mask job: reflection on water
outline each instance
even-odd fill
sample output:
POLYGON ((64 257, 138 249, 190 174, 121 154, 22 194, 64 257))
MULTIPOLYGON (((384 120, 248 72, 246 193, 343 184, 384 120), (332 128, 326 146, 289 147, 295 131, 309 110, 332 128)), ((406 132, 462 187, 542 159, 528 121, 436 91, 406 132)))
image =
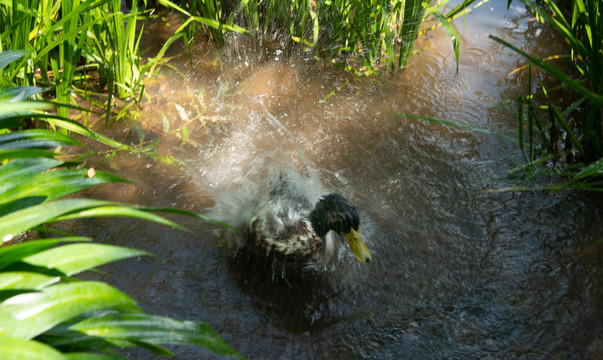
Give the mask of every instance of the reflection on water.
MULTIPOLYGON (((100 241, 150 250, 159 256, 110 265, 102 277, 136 297, 147 310, 179 318, 206 320, 239 351, 251 358, 433 359, 452 358, 596 358, 601 356, 602 302, 600 265, 603 255, 598 241, 603 233, 600 200, 573 193, 485 193, 480 190, 506 186, 513 180, 501 178, 514 166, 515 146, 494 137, 403 118, 397 112, 442 118, 513 135, 513 110, 495 104, 523 90, 525 79, 518 74, 506 77, 522 60, 486 37, 490 32, 532 50, 551 38, 514 2, 508 15, 503 1, 491 1, 467 17, 458 74, 447 34, 437 29, 416 44, 421 54, 412 58, 408 69, 388 79, 358 79, 274 44, 236 42, 223 53, 202 44, 196 51, 192 67, 184 58, 173 62, 185 76, 167 70, 147 91, 153 101, 145 104, 139 125, 148 140, 162 139, 157 151, 180 158, 186 166, 182 171, 143 156, 120 153, 105 166, 140 185, 113 185, 98 188, 93 195, 155 206, 173 206, 212 214, 236 225, 242 222, 267 185, 284 168, 299 173, 312 197, 336 190, 359 207, 362 233, 374 258, 370 264, 360 264, 348 253, 333 271, 291 281, 274 282, 248 264, 238 263, 218 236, 219 228, 190 219, 176 219, 195 231, 189 235, 152 224, 120 219, 85 221, 78 232, 90 232, 100 241)), ((139 140, 123 121, 109 127, 110 135, 127 142, 139 140)), ((181 359, 210 358, 209 353, 187 347, 175 349, 181 359)), ((539 52, 556 52, 549 40, 539 52)))

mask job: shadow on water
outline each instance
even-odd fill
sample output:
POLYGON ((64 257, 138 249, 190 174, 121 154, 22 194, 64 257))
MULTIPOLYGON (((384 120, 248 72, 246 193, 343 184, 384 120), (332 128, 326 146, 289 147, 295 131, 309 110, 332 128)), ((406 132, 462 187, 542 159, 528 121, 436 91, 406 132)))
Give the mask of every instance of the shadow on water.
MULTIPOLYGON (((121 153, 100 165, 137 183, 103 186, 91 191, 90 195, 160 207, 170 206, 207 213, 240 226, 267 189, 267 184, 283 170, 297 173, 311 199, 336 190, 359 208, 362 234, 374 258, 369 265, 357 262, 349 251, 343 251, 334 270, 274 281, 268 271, 233 256, 233 249, 222 241, 218 227, 192 219, 175 219, 194 231, 190 235, 152 224, 121 219, 96 219, 72 224, 74 233, 90 233, 99 241, 150 250, 158 256, 121 262, 106 267, 106 274, 96 274, 132 295, 146 310, 179 318, 205 320, 248 358, 357 359, 597 358, 602 356, 601 236, 603 229, 600 197, 568 192, 487 193, 480 190, 506 186, 518 180, 504 177, 514 165, 515 145, 494 137, 403 118, 397 112, 442 118, 513 135, 515 111, 497 103, 523 90, 526 79, 519 73, 507 76, 522 60, 486 37, 490 33, 546 53, 556 51, 547 31, 538 27, 514 1, 508 15, 505 1, 491 1, 489 7, 478 8, 466 20, 458 77, 449 38, 442 30, 434 30, 416 44, 421 53, 412 58, 408 69, 386 80, 359 79, 272 43, 247 43, 238 39, 222 52, 203 44, 196 48, 192 67, 184 58, 172 62, 185 76, 168 71, 146 89, 152 100, 144 105, 139 121, 112 123, 107 134, 123 142, 138 143, 142 131, 147 142, 160 137, 158 152, 176 157, 184 162, 184 171, 141 155, 121 153)), ((179 359, 211 358, 211 354, 195 348, 176 348, 179 359)))

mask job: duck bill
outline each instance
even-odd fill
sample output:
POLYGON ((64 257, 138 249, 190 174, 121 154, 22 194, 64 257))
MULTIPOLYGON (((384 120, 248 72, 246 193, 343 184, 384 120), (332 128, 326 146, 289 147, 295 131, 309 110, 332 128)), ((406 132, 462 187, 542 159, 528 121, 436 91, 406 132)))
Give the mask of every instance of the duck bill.
POLYGON ((368 250, 366 246, 362 240, 360 233, 355 231, 354 229, 350 229, 349 233, 345 235, 347 241, 354 254, 359 261, 364 263, 371 261, 371 255, 368 250))

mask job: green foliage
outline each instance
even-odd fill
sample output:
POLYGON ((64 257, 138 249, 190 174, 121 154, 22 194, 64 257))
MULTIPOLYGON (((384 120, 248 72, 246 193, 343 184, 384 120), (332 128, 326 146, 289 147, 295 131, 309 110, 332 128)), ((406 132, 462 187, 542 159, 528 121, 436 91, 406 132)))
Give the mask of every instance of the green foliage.
MULTIPOLYGON (((453 39, 453 46, 458 59, 458 34, 448 22, 449 16, 442 15, 437 8, 426 2, 415 0, 307 0, 282 1, 276 0, 234 2, 225 0, 217 1, 196 0, 192 1, 182 1, 180 5, 168 0, 159 0, 160 4, 176 10, 187 16, 188 19, 176 33, 185 33, 187 41, 193 37, 198 26, 218 44, 224 43, 230 32, 260 36, 277 34, 299 43, 304 50, 313 52, 317 58, 332 62, 352 71, 360 71, 364 73, 372 73, 384 64, 391 70, 405 67, 426 12, 437 17, 450 33, 453 39)), ((470 1, 461 8, 469 5, 470 1)))
MULTIPOLYGON (((82 146, 79 142, 62 133, 43 129, 22 130, 23 120, 38 117, 40 108, 48 108, 48 102, 9 102, 12 94, 19 94, 33 90, 24 90, 0 93, 0 136, 0 237, 4 246, 0 248, 0 352, 3 358, 14 359, 124 359, 115 353, 117 348, 138 346, 160 355, 172 355, 162 344, 188 344, 202 347, 219 355, 241 358, 239 354, 233 349, 205 322, 183 321, 147 314, 126 294, 103 282, 78 280, 74 275, 120 259, 150 255, 146 252, 109 245, 91 243, 89 238, 71 236, 37 239, 19 242, 20 235, 35 230, 44 235, 54 232, 48 225, 61 220, 101 216, 125 216, 148 220, 185 230, 180 225, 152 213, 160 209, 147 209, 114 202, 77 198, 61 199, 67 195, 98 184, 126 181, 117 176, 89 169, 71 168, 79 164, 62 160, 56 148, 67 146, 82 146)), ((47 115, 50 119, 39 118, 95 138, 95 133, 81 125, 60 117, 47 115)), ((179 210, 167 210, 176 213, 206 217, 179 210)))
MULTIPOLYGON (((131 10, 127 15, 122 12, 120 0, 98 0, 94 1, 66 0, 57 2, 46 0, 20 0, 6 3, 0 7, 0 50, 4 56, 0 64, 0 68, 5 68, 0 79, 0 87, 42 85, 54 88, 56 101, 61 104, 71 103, 74 92, 85 95, 88 89, 100 83, 100 91, 107 84, 108 105, 112 104, 112 97, 140 99, 143 94, 144 88, 141 77, 160 62, 158 58, 150 59, 144 66, 140 63, 138 47, 142 32, 136 33, 138 15, 138 1, 133 1, 131 10)), ((66 117, 69 109, 65 107, 58 107, 59 116, 66 117)))
POLYGON ((525 57, 531 63, 528 67, 528 94, 517 98, 519 132, 518 136, 520 148, 524 154, 526 165, 518 168, 512 172, 523 171, 535 179, 535 174, 542 173, 535 167, 553 161, 558 165, 563 160, 575 160, 578 164, 568 164, 556 168, 554 174, 568 177, 569 181, 561 185, 547 186, 549 188, 560 188, 569 187, 588 190, 603 191, 603 138, 602 133, 603 95, 601 91, 603 87, 603 23, 601 16, 603 1, 599 0, 573 1, 569 9, 563 12, 553 0, 544 0, 541 7, 536 1, 522 0, 526 7, 535 14, 537 18, 558 31, 569 45, 571 62, 569 69, 557 67, 544 60, 526 53, 508 42, 493 36, 491 38, 525 57), (541 92, 533 94, 531 89, 532 79, 531 64, 538 66, 561 83, 562 87, 555 89, 549 89, 541 83, 541 92), (564 89, 573 95, 573 102, 564 109, 559 107, 555 90, 564 89))

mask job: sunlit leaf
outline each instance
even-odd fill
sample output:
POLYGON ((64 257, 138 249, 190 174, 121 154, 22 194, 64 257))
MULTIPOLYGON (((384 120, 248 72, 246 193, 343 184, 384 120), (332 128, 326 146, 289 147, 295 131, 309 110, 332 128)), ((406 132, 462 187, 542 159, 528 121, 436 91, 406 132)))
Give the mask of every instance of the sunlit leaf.
POLYGON ((20 87, 12 87, 8 88, 0 89, 0 101, 10 100, 12 102, 24 100, 28 99, 33 96, 47 90, 47 89, 34 86, 22 86, 20 87))
POLYGON ((100 336, 111 339, 118 339, 155 344, 191 344, 204 347, 219 355, 237 357, 241 356, 219 336, 211 326, 203 322, 185 321, 176 320, 169 318, 141 313, 114 314, 90 318, 70 327, 70 329, 80 331, 91 336, 100 336))
POLYGON ((53 200, 92 186, 112 182, 129 182, 122 178, 105 172, 95 171, 95 176, 92 177, 86 176, 88 169, 71 169, 69 170, 64 170, 41 173, 34 176, 30 174, 25 174, 21 177, 13 176, 10 183, 4 184, 5 192, 0 194, 0 203, 5 203, 20 198, 30 196, 45 196, 47 201, 53 200))
POLYGON ((0 150, 0 161, 9 159, 30 158, 37 157, 54 158, 59 154, 53 152, 35 149, 29 149, 25 150, 21 149, 10 149, 8 150, 0 150))
POLYGON ((31 360, 68 360, 60 352, 49 346, 39 342, 31 340, 25 340, 5 335, 0 335, 0 354, 2 354, 2 359, 31 360))
POLYGON ((64 354, 65 358, 69 360, 126 360, 128 359, 117 355, 100 354, 83 352, 76 353, 68 353, 64 354))
POLYGON ((62 161, 52 158, 37 158, 31 158, 17 159, 8 163, 7 165, 0 166, 0 195, 7 191, 7 189, 22 181, 47 170, 63 164, 62 161))
POLYGON ((25 56, 28 52, 24 50, 7 50, 0 52, 0 70, 4 68, 4 67, 12 62, 17 60, 25 56))
POLYGON ((14 337, 25 339, 30 339, 42 333, 56 325, 83 313, 90 311, 103 309, 118 308, 130 311, 140 311, 134 301, 122 292, 105 283, 88 281, 90 282, 78 282, 56 285, 45 288, 40 292, 21 294, 5 300, 0 306, 0 319, 4 319, 0 324, 0 335, 9 334, 14 337))
POLYGON ((90 241, 90 238, 84 237, 65 237, 67 238, 34 240, 0 248, 0 269, 1 269, 28 256, 38 253, 51 247, 60 242, 83 241, 90 241))
POLYGON ((36 290, 57 282, 60 280, 60 276, 54 276, 45 274, 22 271, 5 271, 0 273, 0 290, 13 290, 17 289, 36 290))
POLYGON ((0 218, 0 236, 5 242, 11 240, 14 236, 31 228, 45 223, 79 218, 92 217, 122 217, 127 216, 152 221, 177 228, 186 231, 187 229, 173 222, 161 217, 127 205, 113 202, 97 200, 81 199, 69 199, 67 200, 59 200, 45 203, 13 212, 0 218))
POLYGON ((23 130, 0 135, 0 150, 17 149, 48 149, 68 145, 76 145, 81 146, 80 142, 66 135, 59 132, 43 129, 32 129, 30 130, 23 130))
POLYGON ((113 203, 99 200, 77 199, 70 199, 46 203, 21 210, 13 212, 0 218, 0 237, 5 242, 10 240, 15 236, 20 233, 47 222, 63 214, 82 209, 86 209, 97 206, 102 206, 113 203))
POLYGON ((53 104, 47 103, 42 103, 35 101, 22 101, 20 102, 0 102, 0 117, 8 115, 23 114, 27 114, 34 110, 50 110, 54 108, 53 104))
POLYGON ((110 245, 90 243, 80 243, 78 244, 70 244, 57 247, 40 252, 23 259, 23 261, 33 265, 42 266, 59 270, 67 275, 72 275, 101 265, 110 262, 136 256, 150 255, 150 253, 143 251, 110 245))
POLYGON ((189 231, 188 229, 174 222, 168 220, 160 216, 149 213, 146 209, 142 208, 131 207, 126 204, 121 204, 115 203, 114 205, 104 206, 100 206, 67 213, 54 219, 54 221, 60 221, 79 218, 104 217, 128 217, 141 219, 151 221, 176 228, 183 231, 189 231))

